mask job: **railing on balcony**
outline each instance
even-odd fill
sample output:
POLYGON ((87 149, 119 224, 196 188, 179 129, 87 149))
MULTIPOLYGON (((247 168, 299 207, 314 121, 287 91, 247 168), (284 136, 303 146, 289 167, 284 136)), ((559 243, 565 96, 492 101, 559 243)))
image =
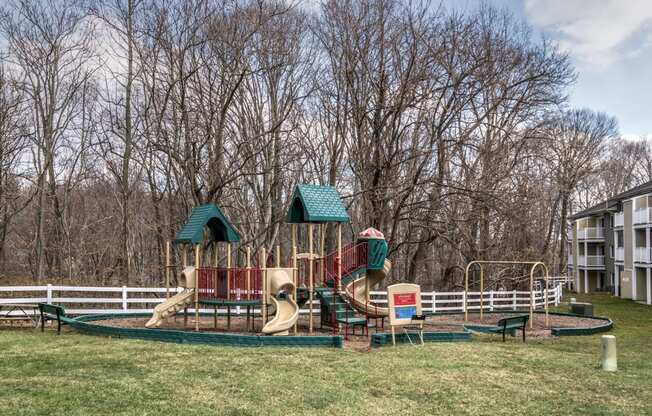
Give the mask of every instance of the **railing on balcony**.
POLYGON ((635 262, 646 263, 650 263, 651 257, 652 259, 651 253, 652 249, 647 247, 635 247, 634 252, 634 260, 635 262))
POLYGON ((616 247, 615 250, 615 260, 618 261, 624 261, 624 247, 616 247))
POLYGON ((604 228, 600 227, 589 227, 587 228, 578 229, 577 233, 578 239, 604 239, 604 228))
POLYGON ((650 208, 641 208, 634 211, 633 219, 633 223, 636 224, 645 224, 650 222, 651 217, 650 213, 652 209, 650 208))
POLYGON ((621 213, 615 213, 614 216, 614 227, 623 227, 624 225, 624 213, 620 212, 621 213))
POLYGON ((591 255, 585 256, 581 255, 583 256, 578 256, 578 265, 588 267, 599 267, 605 265, 604 255, 591 255))

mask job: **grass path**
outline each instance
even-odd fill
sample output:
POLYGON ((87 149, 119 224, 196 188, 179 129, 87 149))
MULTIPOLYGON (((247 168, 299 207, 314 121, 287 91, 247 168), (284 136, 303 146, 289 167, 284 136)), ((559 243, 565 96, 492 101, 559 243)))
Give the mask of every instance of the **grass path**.
POLYGON ((609 316, 614 320, 619 352, 620 372, 609 374, 596 370, 599 354, 599 336, 573 337, 521 343, 515 338, 504 344, 496 337, 485 336, 468 343, 428 344, 424 347, 399 346, 366 353, 328 349, 217 348, 101 338, 68 333, 58 336, 52 332, 0 330, 0 415, 7 415, 291 415, 399 415, 463 414, 484 415, 652 414, 652 308, 603 295, 579 296, 594 303, 596 314, 609 316))

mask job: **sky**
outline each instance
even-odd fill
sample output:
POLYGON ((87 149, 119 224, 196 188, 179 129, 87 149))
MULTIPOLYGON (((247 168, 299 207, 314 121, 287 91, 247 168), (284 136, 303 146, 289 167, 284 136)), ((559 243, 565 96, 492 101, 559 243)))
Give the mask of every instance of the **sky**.
MULTIPOLYGON (((530 24, 535 31, 559 42, 560 48, 568 53, 576 67, 578 78, 570 93, 570 104, 575 107, 586 107, 615 116, 618 120, 621 136, 630 139, 637 139, 643 136, 652 137, 652 0, 494 0, 487 3, 510 9, 518 17, 530 24)), ((444 5, 448 7, 473 9, 483 0, 443 0, 444 5)))

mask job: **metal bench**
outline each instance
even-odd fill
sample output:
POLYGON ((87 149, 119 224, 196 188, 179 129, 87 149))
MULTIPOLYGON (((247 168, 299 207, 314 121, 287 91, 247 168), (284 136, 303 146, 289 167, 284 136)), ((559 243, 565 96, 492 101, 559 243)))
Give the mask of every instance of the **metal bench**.
POLYGON ((526 325, 529 319, 529 315, 520 315, 516 316, 508 317, 500 319, 495 327, 489 329, 490 332, 497 333, 502 333, 502 339, 505 343, 505 334, 509 331, 512 336, 515 336, 515 329, 521 329, 523 342, 525 342, 525 332, 526 325))
POLYGON ((65 311, 63 307, 55 305, 44 303, 39 303, 38 305, 41 317, 41 329, 43 333, 46 320, 57 320, 57 334, 60 334, 61 328, 62 323, 61 318, 65 316, 65 311))

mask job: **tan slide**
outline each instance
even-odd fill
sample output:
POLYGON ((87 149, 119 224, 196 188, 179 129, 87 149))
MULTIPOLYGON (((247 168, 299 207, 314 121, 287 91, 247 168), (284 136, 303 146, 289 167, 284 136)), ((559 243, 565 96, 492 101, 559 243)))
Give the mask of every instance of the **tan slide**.
POLYGON ((367 270, 366 274, 362 275, 357 279, 348 284, 345 288, 345 292, 353 307, 362 313, 366 313, 369 317, 378 318, 386 317, 390 314, 388 308, 378 306, 371 302, 367 303, 367 282, 370 292, 385 279, 391 268, 391 262, 385 258, 383 270, 367 270))
POLYGON ((292 277, 292 269, 278 268, 265 269, 269 280, 270 292, 272 295, 271 300, 275 307, 275 316, 263 327, 262 332, 269 335, 288 335, 290 328, 294 326, 298 319, 299 313, 299 308, 295 301, 289 297, 294 291, 295 286, 292 277), (281 294, 285 294, 286 298, 277 298, 281 294))
POLYGON ((180 285, 185 288, 182 292, 178 293, 155 307, 152 317, 145 325, 148 328, 155 328, 160 326, 166 318, 172 316, 185 307, 192 304, 194 302, 195 280, 195 267, 186 267, 181 274, 180 285))

